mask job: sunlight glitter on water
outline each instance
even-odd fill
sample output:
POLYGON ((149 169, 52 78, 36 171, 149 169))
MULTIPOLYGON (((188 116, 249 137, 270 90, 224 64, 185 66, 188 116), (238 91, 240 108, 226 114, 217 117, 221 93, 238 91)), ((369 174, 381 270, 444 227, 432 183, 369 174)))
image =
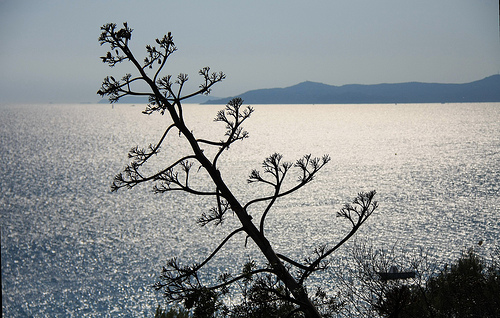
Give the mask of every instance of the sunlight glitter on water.
MULTIPOLYGON (((140 106, 120 105, 48 105, 4 106, 0 106, 1 175, 2 264, 3 312, 5 316, 66 317, 70 314, 77 316, 150 316, 160 299, 150 288, 165 261, 174 255, 189 261, 199 261, 234 227, 234 219, 220 229, 200 228, 195 225, 196 218, 210 207, 210 202, 185 195, 153 195, 149 185, 111 194, 108 189, 112 179, 128 162, 126 154, 133 145, 145 146, 158 140, 167 124, 161 116, 142 116, 140 106)), ((485 255, 498 244, 500 229, 499 192, 500 104, 349 105, 259 105, 245 127, 250 133, 250 138, 233 146, 221 160, 221 169, 225 180, 243 202, 268 193, 269 189, 246 184, 250 169, 259 168, 263 159, 274 152, 284 153, 284 160, 293 161, 308 153, 318 156, 328 153, 333 159, 307 189, 278 202, 266 225, 271 240, 280 251, 298 259, 308 256, 317 245, 326 241, 333 242, 348 228, 335 217, 336 211, 360 191, 377 190, 380 209, 357 235, 379 246, 391 246, 396 243, 409 247, 423 247, 440 262, 448 262, 464 249, 484 240, 482 250, 485 255)), ((212 121, 221 106, 186 105, 186 120, 197 136, 219 140, 225 128, 212 121)), ((250 247, 242 248, 245 239, 243 235, 236 238, 209 270, 212 274, 228 269, 239 270, 239 264, 255 253, 250 247)), ((187 151, 181 138, 174 134, 156 161, 160 164, 171 154, 187 151)), ((349 251, 347 247, 334 257, 347 258, 349 251)))

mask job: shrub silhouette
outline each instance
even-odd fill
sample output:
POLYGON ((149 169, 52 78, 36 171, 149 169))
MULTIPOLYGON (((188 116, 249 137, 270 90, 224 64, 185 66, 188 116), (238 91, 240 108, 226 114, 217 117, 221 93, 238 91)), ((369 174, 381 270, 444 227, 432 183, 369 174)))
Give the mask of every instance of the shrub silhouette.
POLYGON ((438 275, 429 278, 424 286, 408 285, 397 286, 387 291, 377 309, 380 314, 385 317, 454 317, 458 318, 467 317, 500 317, 500 267, 494 263, 487 265, 485 260, 479 257, 471 248, 454 263, 444 268, 438 275))

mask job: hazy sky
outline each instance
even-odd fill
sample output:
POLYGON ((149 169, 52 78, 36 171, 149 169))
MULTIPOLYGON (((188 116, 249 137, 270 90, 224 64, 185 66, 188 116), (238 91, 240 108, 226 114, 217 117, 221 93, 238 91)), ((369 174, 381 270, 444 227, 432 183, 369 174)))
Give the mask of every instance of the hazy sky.
POLYGON ((108 74, 124 75, 125 69, 112 69, 101 63, 99 57, 107 52, 108 47, 100 47, 97 40, 102 25, 108 22, 122 23, 126 20, 133 29, 132 46, 142 61, 145 46, 169 31, 173 34, 178 50, 172 58, 168 74, 189 73, 191 85, 198 85, 198 70, 205 66, 227 73, 227 79, 214 89, 212 95, 222 97, 233 96, 252 89, 290 86, 306 80, 320 82, 332 85, 390 83, 414 81, 427 82, 462 83, 477 80, 500 72, 499 0, 318 0, 284 1, 262 0, 243 1, 231 0, 161 0, 154 1, 106 0, 0 0, 0 102, 94 102, 100 99, 96 94, 102 80, 108 74))

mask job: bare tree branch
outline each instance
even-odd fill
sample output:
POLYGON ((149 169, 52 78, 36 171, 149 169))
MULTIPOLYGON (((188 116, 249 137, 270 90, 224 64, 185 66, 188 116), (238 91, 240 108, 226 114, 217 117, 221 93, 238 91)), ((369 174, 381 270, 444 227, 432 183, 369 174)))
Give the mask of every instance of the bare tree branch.
POLYGON ((123 172, 116 175, 112 185, 112 192, 116 191, 121 188, 125 187, 130 189, 138 184, 149 181, 156 181, 160 180, 168 183, 172 183, 183 187, 183 185, 178 178, 178 174, 173 172, 173 170, 176 166, 180 165, 187 160, 197 158, 193 155, 189 155, 179 159, 163 170, 153 175, 146 177, 143 176, 139 171, 141 164, 135 161, 135 160, 126 167, 123 172))
POLYGON ((135 147, 130 150, 128 156, 130 158, 139 166, 143 165, 146 161, 154 155, 158 153, 161 146, 161 145, 165 139, 171 129, 175 127, 176 126, 172 124, 167 128, 157 144, 155 145, 150 144, 148 148, 148 150, 143 149, 139 149, 138 146, 135 147))
POLYGON ((249 106, 241 112, 241 107, 244 101, 240 98, 234 98, 227 104, 225 110, 218 111, 216 118, 213 120, 217 122, 222 122, 226 124, 226 131, 225 136, 227 136, 226 141, 221 141, 221 146, 218 152, 215 156, 212 162, 214 166, 217 166, 217 161, 219 157, 223 151, 229 149, 230 145, 235 142, 239 140, 243 140, 249 136, 248 132, 242 129, 241 125, 244 121, 250 117, 254 110, 254 109, 249 106))
MULTIPOLYGON (((198 279, 198 271, 205 266, 222 248, 234 235, 245 230, 242 228, 238 228, 229 234, 213 251, 205 260, 198 264, 194 264, 190 266, 181 266, 176 258, 171 259, 164 268, 160 277, 161 281, 156 283, 154 287, 158 290, 164 288, 175 295, 172 299, 172 295, 167 295, 172 300, 176 300, 183 295, 187 295, 195 289, 198 289, 204 287, 198 279), (194 279, 197 284, 192 284, 194 279)), ((218 287, 212 286, 207 289, 216 289, 228 284, 222 284, 218 287)))
POLYGON ((335 251, 353 236, 361 226, 373 213, 378 207, 378 203, 373 200, 376 193, 374 190, 366 193, 361 192, 354 200, 352 204, 346 203, 342 209, 337 214, 337 216, 349 220, 352 225, 351 231, 333 247, 329 249, 324 248, 319 251, 317 259, 310 263, 309 269, 305 271, 300 279, 303 282, 312 272, 316 271, 321 262, 335 251))
MULTIPOLYGON (((311 155, 305 155, 302 159, 298 159, 294 167, 299 169, 302 172, 298 179, 299 183, 295 186, 286 191, 280 193, 276 195, 259 198, 250 201, 244 206, 246 210, 250 205, 259 202, 266 201, 285 196, 290 194, 298 190, 308 183, 312 181, 316 173, 326 164, 330 161, 330 157, 328 155, 324 155, 321 159, 319 158, 315 158, 311 159, 311 155)), ((257 171, 253 170, 248 180, 247 179, 248 183, 261 182, 269 184, 275 186, 276 184, 271 181, 267 181, 263 179, 257 171)))
MULTIPOLYGON (((377 205, 372 199, 376 192, 360 193, 352 204, 346 204, 337 215, 350 221, 353 230, 331 249, 325 244, 315 250, 316 257, 308 259, 302 264, 276 252, 264 233, 265 222, 278 199, 293 193, 312 181, 316 175, 331 159, 328 155, 318 158, 306 155, 293 164, 282 160, 283 156, 276 153, 266 158, 262 165, 263 173, 252 169, 247 183, 260 183, 271 187, 273 194, 254 199, 243 206, 225 183, 217 166, 219 157, 235 142, 248 138, 249 134, 241 126, 250 117, 254 110, 251 106, 244 107, 242 98, 234 98, 216 116, 214 121, 225 124, 226 130, 223 138, 219 142, 195 137, 184 121, 182 101, 193 96, 210 93, 212 87, 226 78, 222 72, 211 72, 210 67, 204 67, 198 72, 203 81, 195 92, 182 95, 189 76, 181 72, 174 81, 172 75, 162 75, 170 56, 177 50, 170 33, 156 40, 157 46, 146 45, 146 58, 141 64, 128 47, 133 31, 125 22, 120 30, 113 22, 102 26, 98 43, 110 45, 111 50, 100 58, 111 68, 126 60, 134 65, 138 75, 126 74, 120 81, 109 75, 104 79, 97 93, 103 97, 108 95, 110 102, 116 102, 126 95, 148 96, 149 102, 143 112, 148 115, 156 112, 168 116, 171 121, 156 145, 151 144, 146 148, 133 147, 128 155, 132 162, 114 180, 110 190, 115 191, 122 188, 131 188, 141 183, 150 182, 154 184, 153 191, 157 193, 180 191, 200 196, 213 196, 216 205, 198 218, 198 224, 204 226, 210 223, 216 226, 222 224, 228 211, 232 212, 242 225, 230 233, 201 263, 184 266, 174 257, 164 267, 159 281, 154 287, 162 290, 168 301, 184 301, 187 308, 227 292, 227 286, 241 280, 247 280, 256 275, 255 286, 272 301, 282 300, 293 305, 291 313, 302 311, 306 317, 320 317, 319 312, 308 293, 305 282, 312 272, 325 269, 327 265, 326 258, 347 241, 376 209, 377 205), (226 272, 218 283, 212 282, 205 286, 201 270, 216 256, 230 239, 243 231, 267 260, 267 267, 256 269, 253 263, 245 265, 242 273, 234 277, 226 272), (143 173, 150 158, 158 153, 168 134, 175 127, 193 151, 190 155, 183 156, 156 173, 147 176, 143 173), (199 190, 192 187, 194 177, 193 168, 195 162, 209 178, 208 190, 199 190), (257 227, 248 211, 248 207, 259 202, 267 202, 257 227), (296 183, 287 189, 283 189, 291 168, 299 171, 296 183), (213 157, 204 152, 200 145, 219 147, 213 157), (136 90, 140 82, 146 84, 147 90, 136 90), (293 268, 298 269, 299 277, 292 273, 293 268)), ((317 291, 316 299, 326 299, 323 293, 317 291)), ((202 184, 199 189, 204 189, 207 184, 202 184)))

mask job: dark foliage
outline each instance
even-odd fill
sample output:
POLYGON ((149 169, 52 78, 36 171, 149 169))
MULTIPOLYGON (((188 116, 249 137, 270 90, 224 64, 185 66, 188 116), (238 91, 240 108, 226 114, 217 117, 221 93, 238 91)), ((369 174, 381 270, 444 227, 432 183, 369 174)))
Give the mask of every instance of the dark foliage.
POLYGON ((159 306, 158 306, 155 313, 155 318, 189 318, 189 312, 181 308, 180 309, 176 308, 171 308, 168 310, 164 310, 159 306))
POLYGON ((471 249, 455 263, 450 266, 446 266, 439 275, 428 280, 424 293, 414 292, 415 301, 409 303, 409 310, 422 317, 500 317, 500 268, 493 265, 488 266, 485 261, 478 256, 471 249), (423 311, 418 310, 419 306, 423 311))
POLYGON ((377 313, 384 317, 405 317, 454 317, 458 318, 473 317, 500 317, 500 268, 496 262, 488 264, 471 249, 459 258, 455 263, 448 265, 437 274, 420 283, 405 281, 391 284, 383 283, 387 288, 381 288, 379 296, 372 304, 377 313))

